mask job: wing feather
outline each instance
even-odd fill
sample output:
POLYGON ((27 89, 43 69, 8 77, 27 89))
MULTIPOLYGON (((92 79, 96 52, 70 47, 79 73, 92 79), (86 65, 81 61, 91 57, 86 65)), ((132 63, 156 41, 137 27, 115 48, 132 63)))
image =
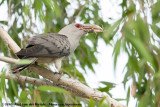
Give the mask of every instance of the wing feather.
POLYGON ((56 58, 60 57, 67 56, 70 54, 70 42, 69 42, 67 37, 64 35, 52 33, 47 33, 46 37, 45 35, 44 37, 44 34, 43 34, 36 36, 35 36, 29 40, 29 43, 27 47, 23 49, 20 50, 17 54, 17 56, 22 58, 22 57, 26 56, 24 57, 37 57, 56 58))

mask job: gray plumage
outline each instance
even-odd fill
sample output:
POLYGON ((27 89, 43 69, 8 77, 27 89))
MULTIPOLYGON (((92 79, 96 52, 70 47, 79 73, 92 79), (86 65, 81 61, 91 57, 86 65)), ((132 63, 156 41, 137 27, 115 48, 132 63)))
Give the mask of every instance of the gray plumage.
POLYGON ((38 57, 49 58, 58 58, 62 57, 67 56, 70 54, 70 43, 68 39, 69 38, 64 35, 52 33, 46 33, 48 34, 43 34, 32 37, 34 38, 29 39, 28 46, 17 53, 17 56, 20 58, 22 58, 26 56, 29 57, 33 57, 40 58, 38 57))
POLYGON ((36 62, 41 63, 49 63, 53 62, 58 71, 60 71, 61 67, 61 62, 64 57, 74 52, 74 51, 77 47, 79 43, 80 38, 87 33, 102 32, 103 32, 103 29, 100 27, 96 25, 90 24, 83 24, 73 23, 75 24, 70 24, 61 29, 58 34, 53 33, 41 34, 40 34, 29 39, 28 44, 28 45, 26 48, 22 49, 17 53, 16 53, 19 58, 24 59, 31 59, 34 61, 30 64, 26 65, 16 65, 13 67, 12 68, 13 72, 19 72, 28 67, 36 61, 36 62), (37 59, 38 57, 38 61, 37 59))

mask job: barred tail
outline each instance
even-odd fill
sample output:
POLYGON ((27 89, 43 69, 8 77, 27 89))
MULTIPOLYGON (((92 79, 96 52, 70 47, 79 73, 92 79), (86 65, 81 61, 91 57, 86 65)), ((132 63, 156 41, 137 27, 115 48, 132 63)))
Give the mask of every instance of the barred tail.
POLYGON ((33 63, 21 65, 16 65, 11 68, 11 69, 13 72, 11 73, 17 73, 22 71, 28 67, 36 62, 37 58, 26 58, 33 61, 31 62, 33 63))
POLYGON ((14 74, 22 71, 31 65, 32 64, 27 64, 25 65, 16 65, 11 68, 11 69, 13 72, 11 73, 15 73, 14 74))

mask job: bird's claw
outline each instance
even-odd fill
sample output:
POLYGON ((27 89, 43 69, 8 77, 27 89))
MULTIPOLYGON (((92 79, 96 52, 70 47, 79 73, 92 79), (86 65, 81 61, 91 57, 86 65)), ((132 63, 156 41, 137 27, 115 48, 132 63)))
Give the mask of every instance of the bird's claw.
POLYGON ((38 62, 35 62, 35 65, 38 65, 38 62))
POLYGON ((60 71, 58 72, 54 72, 54 74, 59 74, 58 81, 59 81, 63 74, 64 73, 60 71))

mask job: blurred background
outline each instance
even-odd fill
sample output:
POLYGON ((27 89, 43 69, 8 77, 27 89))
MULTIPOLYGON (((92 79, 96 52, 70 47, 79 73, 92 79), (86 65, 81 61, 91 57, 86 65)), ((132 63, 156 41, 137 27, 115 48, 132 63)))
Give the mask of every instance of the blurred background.
MULTIPOLYGON (((159 84, 160 80, 160 0, 0 0, 0 24, 16 42, 21 48, 26 47, 28 39, 36 34, 51 32, 57 32, 66 25, 72 23, 89 23, 99 25, 104 29, 104 33, 90 34, 81 39, 80 44, 75 53, 70 56, 63 61, 62 71, 67 77, 75 79, 92 88, 95 88, 128 106, 133 107, 137 106, 142 107, 151 106, 160 106, 160 88, 159 84)), ((88 106, 92 103, 85 99, 61 93, 56 93, 37 90, 37 86, 28 83, 24 84, 10 80, 5 80, 1 77, 0 82, 0 102, 6 102, 33 103, 35 98, 37 103, 48 103, 52 102, 61 104, 66 103, 80 103, 84 106, 88 106)), ((0 55, 10 57, 16 58, 12 51, 8 50, 8 47, 2 41, 0 37, 0 55)), ((0 67, 1 73, 5 72, 9 73, 10 67, 13 65, 0 62, 1 66, 0 67)), ((41 79, 42 77, 26 70, 20 74, 23 75, 41 79)), ((99 106, 101 102, 94 102, 95 106, 99 106)), ((53 69, 54 69, 53 65, 48 65, 53 69)))

